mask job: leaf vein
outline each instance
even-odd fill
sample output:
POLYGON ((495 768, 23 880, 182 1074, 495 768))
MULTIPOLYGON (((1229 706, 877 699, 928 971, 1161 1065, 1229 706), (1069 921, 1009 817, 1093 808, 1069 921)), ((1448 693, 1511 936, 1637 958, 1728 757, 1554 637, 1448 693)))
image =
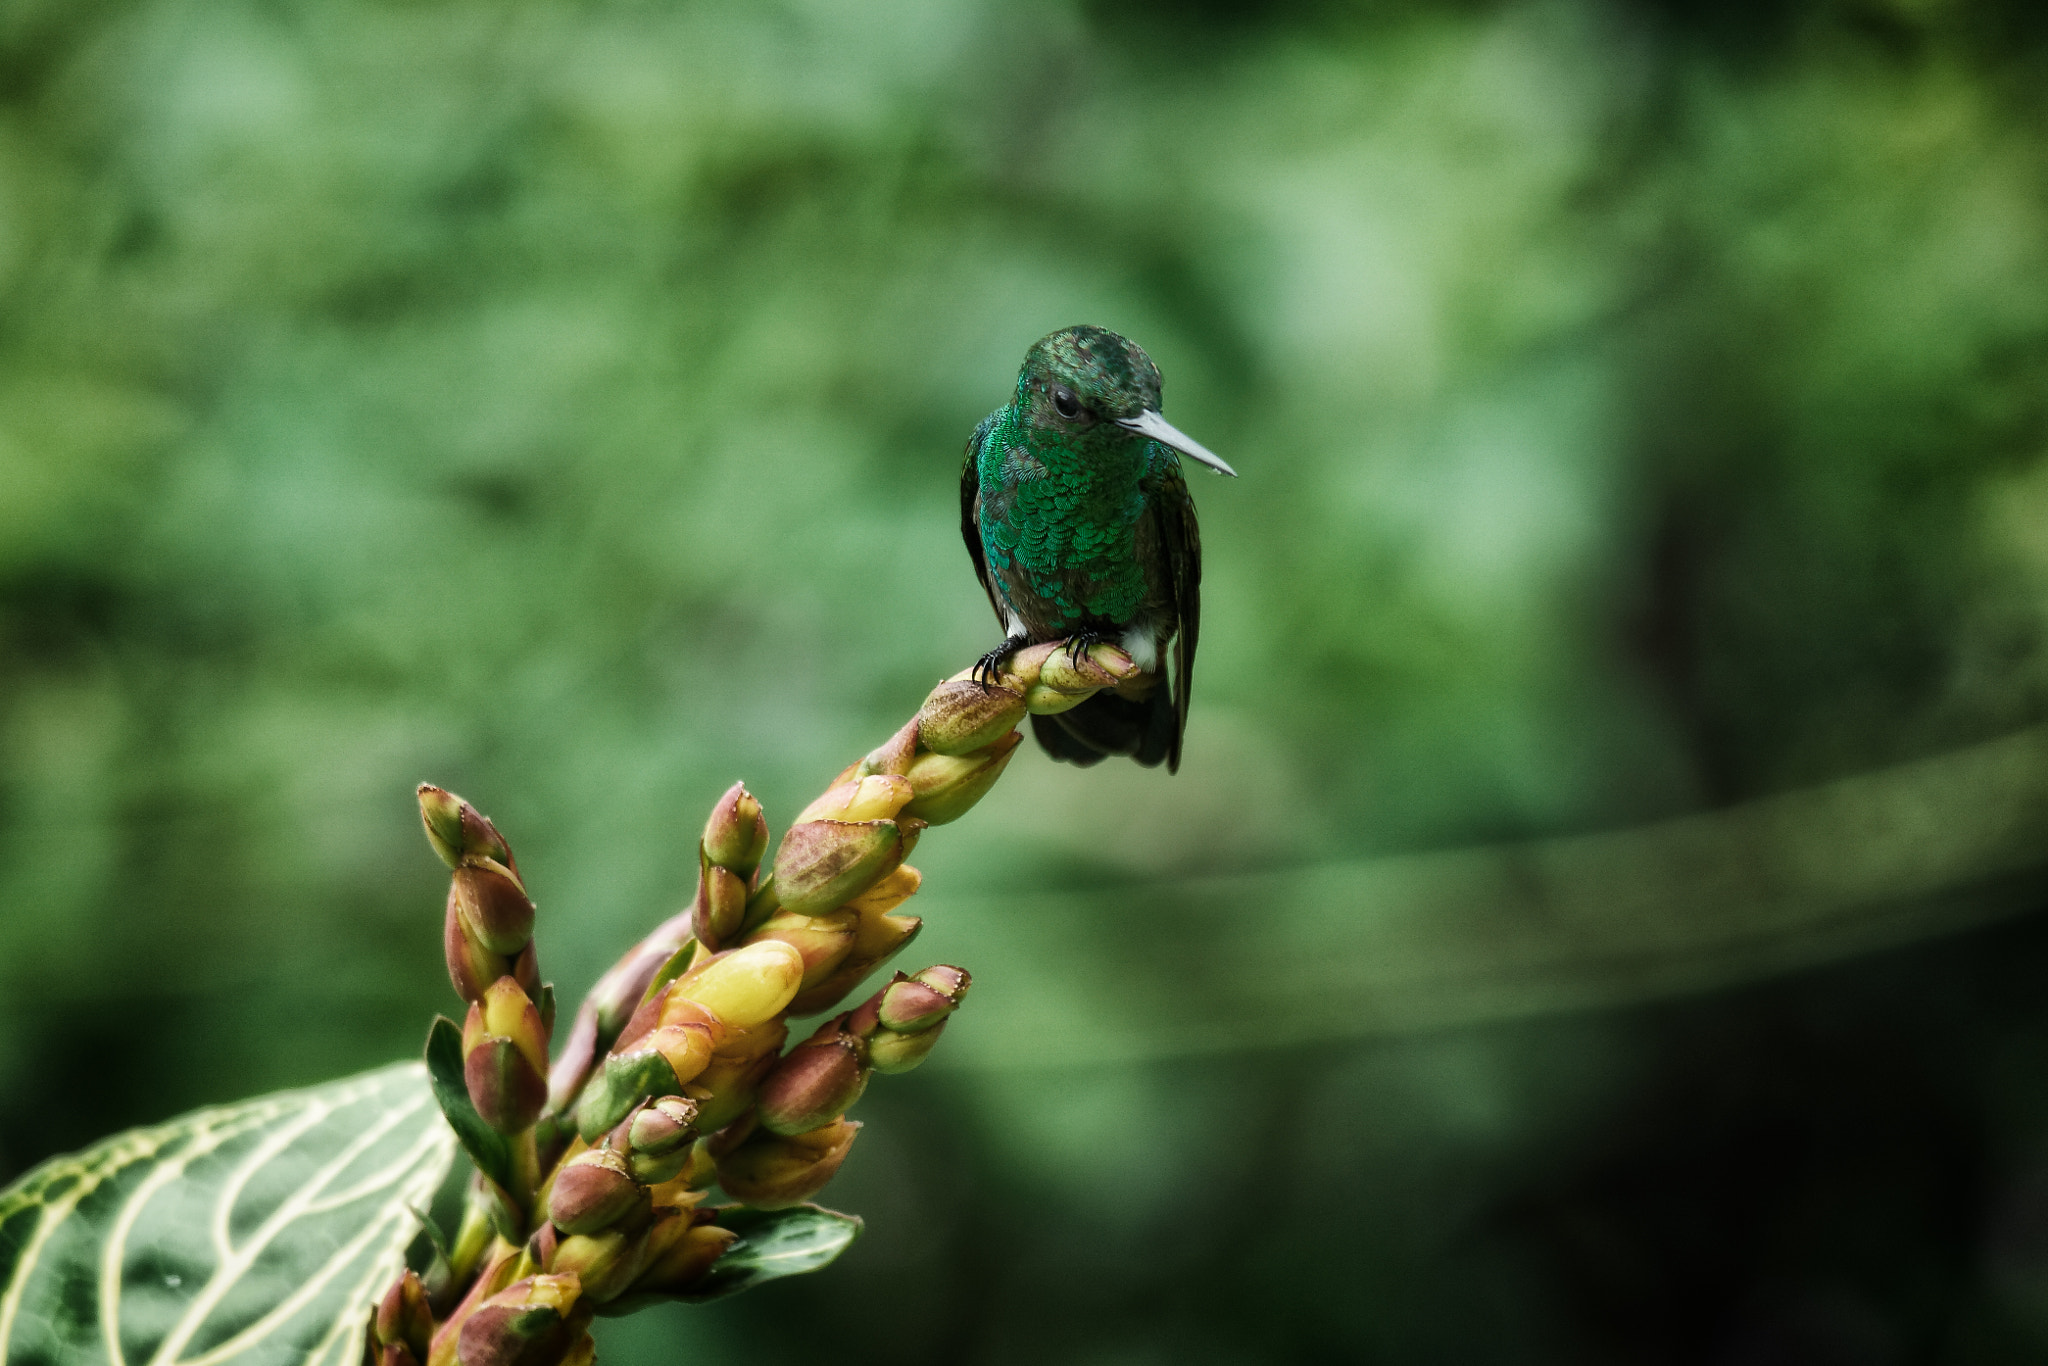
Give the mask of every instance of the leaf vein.
MULTIPOLYGON (((309 1180, 278 1206, 250 1236, 245 1245, 224 1259, 151 1356, 150 1366, 172 1366, 194 1334, 272 1240, 299 1215, 321 1189, 383 1135, 426 1102, 423 1096, 403 1108, 387 1112, 316 1171, 309 1180)), ((328 1115, 345 1106, 355 1097, 346 1095, 332 1107, 322 1107, 328 1115)))

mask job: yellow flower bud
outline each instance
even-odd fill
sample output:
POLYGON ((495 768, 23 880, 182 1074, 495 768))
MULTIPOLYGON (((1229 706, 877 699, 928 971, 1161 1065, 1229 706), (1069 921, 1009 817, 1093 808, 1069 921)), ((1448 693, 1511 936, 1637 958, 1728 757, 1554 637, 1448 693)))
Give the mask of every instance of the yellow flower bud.
POLYGON ((1022 741, 1022 732, 1012 730, 979 753, 959 757, 927 752, 912 763, 906 777, 915 790, 915 798, 903 808, 904 814, 936 825, 948 823, 965 814, 994 785, 1022 741))
POLYGON ((893 817, 915 795, 911 786, 903 777, 884 773, 876 773, 834 786, 814 801, 799 814, 796 824, 817 820, 856 822, 883 820, 893 817))
POLYGON ((779 940, 763 940, 717 956, 684 977, 671 989, 711 1011, 728 1028, 748 1030, 779 1015, 795 995, 806 970, 803 955, 796 948, 779 940))

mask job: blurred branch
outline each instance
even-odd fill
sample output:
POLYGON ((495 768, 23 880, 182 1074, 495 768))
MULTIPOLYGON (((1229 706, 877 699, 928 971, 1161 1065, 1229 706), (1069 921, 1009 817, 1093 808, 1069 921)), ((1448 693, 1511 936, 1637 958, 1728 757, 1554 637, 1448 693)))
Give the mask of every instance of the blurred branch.
POLYGON ((1290 873, 1204 880, 1098 894, 992 898, 975 915, 984 977, 1026 976, 1033 962, 1060 961, 1064 983, 1044 991, 989 991, 982 1025, 945 1060, 953 1069, 1115 1062, 1458 1027, 1714 990, 1972 927, 2034 906, 2048 843, 2048 725, 1947 754, 1707 813, 1615 832, 1375 859, 1290 873))

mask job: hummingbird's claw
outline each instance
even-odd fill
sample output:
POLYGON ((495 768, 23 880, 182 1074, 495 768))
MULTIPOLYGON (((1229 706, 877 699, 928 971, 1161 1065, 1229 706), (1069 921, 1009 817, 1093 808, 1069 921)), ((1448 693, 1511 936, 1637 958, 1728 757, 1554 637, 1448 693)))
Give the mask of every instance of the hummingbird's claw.
POLYGON ((1000 645, 981 656, 973 667, 972 679, 986 690, 996 688, 1003 671, 1003 665, 1023 642, 1015 638, 1006 638, 1000 645))
POLYGON ((1091 628, 1083 628, 1069 637, 1063 647, 1068 657, 1069 665, 1076 670, 1080 668, 1082 659, 1097 644, 1116 644, 1120 640, 1116 634, 1101 631, 1091 628))

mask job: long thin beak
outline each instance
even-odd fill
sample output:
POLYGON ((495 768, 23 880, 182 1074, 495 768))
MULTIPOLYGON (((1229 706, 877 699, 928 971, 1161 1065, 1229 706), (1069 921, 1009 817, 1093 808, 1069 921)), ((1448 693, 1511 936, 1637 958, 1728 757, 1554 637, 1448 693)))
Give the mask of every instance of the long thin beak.
POLYGON ((1164 419, 1159 412, 1149 410, 1132 419, 1115 419, 1119 425, 1163 443, 1226 476, 1236 477, 1236 472, 1227 463, 1196 441, 1180 432, 1164 419))

